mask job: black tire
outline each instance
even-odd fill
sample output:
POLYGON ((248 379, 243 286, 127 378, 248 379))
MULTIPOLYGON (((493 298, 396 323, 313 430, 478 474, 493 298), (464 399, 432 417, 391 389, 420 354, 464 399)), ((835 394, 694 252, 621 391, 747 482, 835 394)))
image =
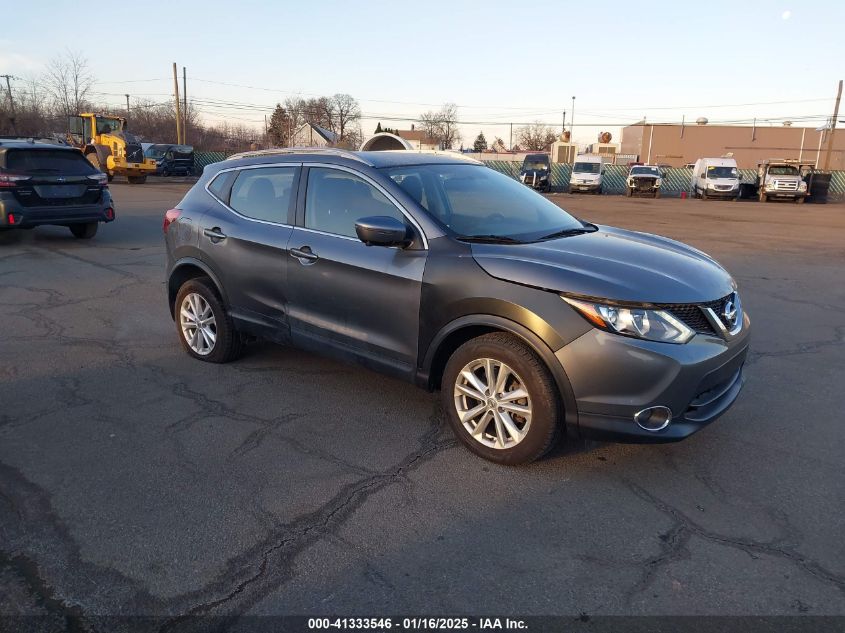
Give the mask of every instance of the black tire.
POLYGON ((112 182, 114 178, 114 174, 112 173, 107 173, 107 180, 108 182, 112 182))
POLYGON ((144 184, 147 179, 147 175, 141 176, 129 176, 127 177, 129 184, 144 184))
POLYGON ((700 191, 700 198, 703 200, 707 200, 708 198, 706 190, 705 191, 704 189, 700 191))
POLYGON ((654 192, 654 198, 657 199, 661 197, 661 191, 660 189, 656 189, 654 192))
MULTIPOLYGON (((554 381, 548 369, 542 361, 528 346, 515 336, 505 333, 491 333, 470 340, 458 348, 449 359, 444 370, 441 385, 442 404, 448 421, 458 439, 471 451, 484 458, 500 464, 516 465, 531 462, 541 457, 553 446, 560 426, 562 408, 554 381), (456 406, 456 383, 463 369, 474 361, 488 358, 504 363, 515 372, 514 380, 518 377, 522 386, 528 393, 532 411, 530 424, 524 437, 509 448, 497 448, 486 446, 472 436, 471 432, 462 425, 456 406)), ((491 420, 486 428, 496 428, 491 420)))
POLYGON ((175 322, 178 336, 183 349, 191 356, 199 360, 214 363, 226 363, 235 360, 242 355, 243 347, 243 341, 213 284, 209 279, 204 277, 191 279, 186 282, 179 288, 174 305, 175 322), (210 353, 201 354, 192 349, 182 331, 180 316, 180 309, 186 296, 193 293, 200 295, 208 304, 215 319, 216 327, 216 340, 210 353))
POLYGON ((628 187, 626 187, 625 192, 625 196, 628 197, 632 197, 633 193, 633 192, 632 188, 628 187))
POLYGON ((804 203, 806 198, 802 196, 800 196, 796 198, 795 202, 798 204, 802 204, 804 203))
POLYGON ((88 222, 90 223, 70 224, 69 228, 74 237, 80 239, 92 239, 96 234, 99 226, 97 222, 88 222))

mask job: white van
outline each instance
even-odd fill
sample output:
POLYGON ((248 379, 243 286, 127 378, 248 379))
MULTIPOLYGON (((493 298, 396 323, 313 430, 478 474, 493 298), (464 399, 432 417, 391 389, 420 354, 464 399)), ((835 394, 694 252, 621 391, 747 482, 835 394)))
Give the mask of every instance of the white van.
POLYGON ((741 181, 735 159, 731 158, 700 158, 695 163, 692 174, 692 190, 694 197, 704 199, 718 197, 736 199, 739 195, 741 181))
POLYGON ((602 181, 605 168, 602 156, 594 155, 578 155, 573 165, 569 189, 569 193, 582 192, 590 192, 596 194, 602 194, 602 181))

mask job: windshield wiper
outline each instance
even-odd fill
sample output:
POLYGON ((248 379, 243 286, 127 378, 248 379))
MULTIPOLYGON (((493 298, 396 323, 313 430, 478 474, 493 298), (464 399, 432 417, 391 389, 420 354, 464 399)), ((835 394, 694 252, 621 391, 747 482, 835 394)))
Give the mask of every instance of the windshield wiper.
POLYGON ((538 239, 544 240, 583 234, 595 232, 598 230, 598 226, 588 223, 585 226, 581 227, 565 229, 546 235, 538 239))
POLYGON ((461 235, 458 239, 469 242, 491 243, 514 244, 520 244, 524 242, 507 236, 489 234, 487 235, 461 235))

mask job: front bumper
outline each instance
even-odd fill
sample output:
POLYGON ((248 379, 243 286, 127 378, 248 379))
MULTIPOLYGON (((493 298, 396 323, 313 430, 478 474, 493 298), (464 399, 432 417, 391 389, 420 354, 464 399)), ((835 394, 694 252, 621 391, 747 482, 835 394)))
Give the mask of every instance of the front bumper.
POLYGON ((706 191, 706 195, 710 198, 716 198, 720 197, 725 198, 735 198, 739 196, 740 191, 740 187, 733 189, 727 190, 715 189, 707 187, 706 191))
POLYGON ((601 186, 601 183, 582 183, 574 182, 569 185, 570 192, 592 192, 600 190, 601 186))
POLYGON ((736 336, 727 341, 715 336, 697 334, 689 343, 682 345, 651 342, 617 335, 594 329, 559 350, 556 355, 568 375, 578 407, 578 436, 619 442, 656 443, 679 441, 698 431, 727 411, 739 395, 745 379, 743 370, 748 350, 750 320, 743 314, 743 328, 736 336), (634 420, 634 413, 653 406, 669 407, 673 414, 671 424, 659 431, 649 431, 638 426, 634 420))

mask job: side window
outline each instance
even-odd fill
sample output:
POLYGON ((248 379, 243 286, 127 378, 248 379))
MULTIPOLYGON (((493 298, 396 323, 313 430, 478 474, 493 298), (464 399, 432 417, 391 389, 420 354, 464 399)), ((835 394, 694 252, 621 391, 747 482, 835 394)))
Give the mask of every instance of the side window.
POLYGON ((228 204, 229 196, 233 182, 239 172, 234 171, 229 171, 217 175, 208 186, 210 192, 221 201, 228 204))
POLYGON ((344 171, 322 168, 310 168, 308 179, 304 227, 347 237, 356 237, 355 222, 361 218, 371 216, 390 216, 404 222, 404 215, 382 193, 359 177, 344 171))
POLYGON ((294 179, 297 172, 297 167, 267 167, 269 168, 245 169, 240 171, 232 187, 229 202, 231 208, 245 216, 260 220, 286 224, 291 201, 294 179))

